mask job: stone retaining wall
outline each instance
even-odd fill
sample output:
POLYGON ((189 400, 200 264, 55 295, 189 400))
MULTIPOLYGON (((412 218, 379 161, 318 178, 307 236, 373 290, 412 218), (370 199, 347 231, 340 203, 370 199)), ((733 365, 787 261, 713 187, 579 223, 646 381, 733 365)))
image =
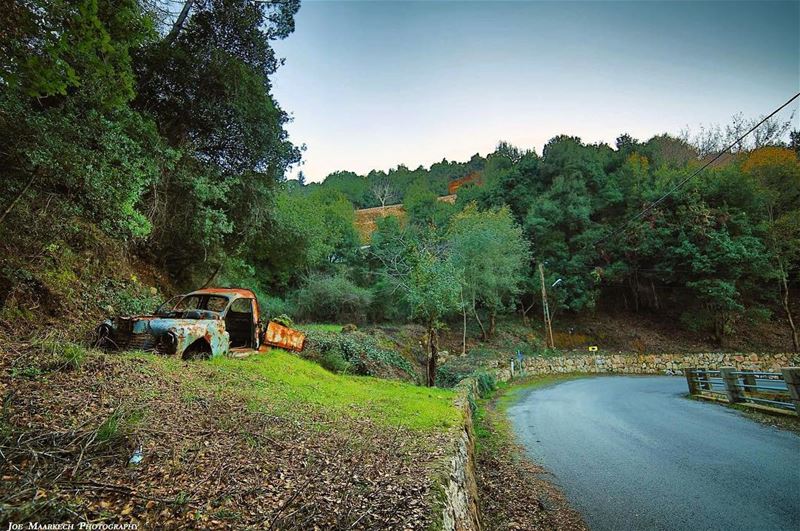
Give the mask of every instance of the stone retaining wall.
MULTIPOLYGON (((770 371, 779 372, 780 368, 800 365, 800 355, 788 353, 765 354, 749 353, 699 353, 695 354, 599 354, 595 355, 587 354, 551 357, 529 357, 524 359, 523 366, 527 374, 580 373, 660 374, 680 374, 684 368, 700 368, 717 369, 721 367, 733 367, 743 370, 770 371)), ((506 381, 511 377, 510 366, 497 366, 496 376, 499 380, 506 381)))
POLYGON ((475 466, 475 444, 472 420, 472 402, 477 396, 477 384, 473 378, 467 378, 456 387, 457 394, 456 406, 463 414, 463 423, 456 436, 454 451, 447 459, 446 476, 443 481, 444 498, 441 521, 443 531, 480 531, 481 527, 479 514, 477 484, 475 466))

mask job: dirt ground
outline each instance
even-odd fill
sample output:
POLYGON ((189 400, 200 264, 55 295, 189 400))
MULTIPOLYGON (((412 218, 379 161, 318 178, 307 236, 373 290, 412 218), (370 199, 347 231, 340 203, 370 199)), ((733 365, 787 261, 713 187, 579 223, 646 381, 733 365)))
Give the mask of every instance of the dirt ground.
MULTIPOLYGON (((194 385, 189 391, 180 376, 163 373, 138 358, 109 355, 90 356, 78 367, 47 364, 46 360, 32 360, 23 347, 5 344, 0 349, 0 394, 3 398, 0 443, 3 458, 0 467, 0 519, 4 528, 8 522, 137 522, 141 529, 236 529, 246 527, 272 529, 420 529, 431 525, 431 473, 441 456, 427 444, 420 444, 419 435, 402 428, 387 429, 367 419, 347 419, 283 413, 240 401, 235 394, 221 394, 194 385), (138 454, 142 460, 136 465, 130 461, 138 454)), ((191 368, 200 380, 211 383, 218 376, 211 370, 191 368)), ((446 441, 434 442, 433 448, 447 448, 446 441)))

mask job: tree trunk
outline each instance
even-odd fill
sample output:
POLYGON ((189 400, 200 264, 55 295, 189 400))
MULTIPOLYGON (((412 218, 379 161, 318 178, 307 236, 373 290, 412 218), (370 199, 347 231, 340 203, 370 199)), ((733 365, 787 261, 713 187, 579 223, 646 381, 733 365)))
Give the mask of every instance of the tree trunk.
POLYGON ((466 340, 467 318, 467 310, 466 306, 464 302, 463 291, 463 287, 460 292, 461 302, 463 317, 463 323, 462 346, 462 356, 466 355, 466 340))
POLYGON ((719 347, 722 348, 725 346, 725 315, 723 311, 714 311, 714 329, 715 339, 719 347))
POLYGON ((476 308, 476 302, 473 296, 472 306, 473 312, 477 322, 481 330, 482 336, 482 341, 487 341, 488 339, 487 333, 485 328, 481 321, 476 308))
POLYGON ((493 310, 490 311, 489 322, 489 338, 494 337, 496 330, 496 312, 493 310))
POLYGON ((28 182, 25 186, 0 216, 0 225, 4 221, 7 216, 13 209, 19 201, 27 192, 30 188, 37 177, 38 173, 34 172, 28 182))
POLYGON ((800 352, 800 344, 798 340, 798 332, 792 316, 789 298, 789 288, 787 280, 787 276, 784 271, 782 263, 779 266, 781 278, 782 304, 784 310, 791 330, 793 350, 795 352, 800 352))
POLYGON ((654 302, 654 306, 657 311, 659 308, 659 304, 656 289, 653 281, 651 278, 650 284, 651 282, 651 286, 654 302))
POLYGON ((526 308, 525 305, 524 301, 520 300, 520 312, 522 317, 523 325, 526 326, 526 327, 530 325, 530 321, 527 314, 530 308, 526 308))
POLYGON ((166 46, 171 46, 181 29, 189 13, 194 2, 194 0, 186 0, 179 15, 173 25, 165 40, 166 46))
POLYGON ((428 322, 428 352, 427 375, 427 386, 432 387, 435 385, 435 380, 438 357, 438 339, 436 330, 433 322, 428 322))

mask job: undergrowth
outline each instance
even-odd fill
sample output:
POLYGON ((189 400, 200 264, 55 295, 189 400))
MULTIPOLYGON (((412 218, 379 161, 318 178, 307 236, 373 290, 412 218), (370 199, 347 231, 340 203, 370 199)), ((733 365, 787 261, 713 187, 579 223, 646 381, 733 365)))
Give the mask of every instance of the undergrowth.
POLYGON ((413 378, 415 374, 414 370, 410 362, 396 351, 388 348, 384 348, 376 338, 357 331, 346 333, 310 328, 307 335, 307 345, 303 355, 317 361, 326 368, 337 373, 382 376, 389 376, 386 369, 391 368, 401 371, 405 378, 413 378))

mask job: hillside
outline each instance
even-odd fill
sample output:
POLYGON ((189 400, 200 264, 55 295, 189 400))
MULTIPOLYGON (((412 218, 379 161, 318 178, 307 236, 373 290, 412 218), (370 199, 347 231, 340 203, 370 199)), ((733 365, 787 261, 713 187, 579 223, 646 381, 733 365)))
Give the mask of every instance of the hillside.
POLYGON ((3 346, 1 378, 5 395, 1 445, 3 453, 0 516, 5 520, 131 522, 158 529, 256 527, 289 529, 400 528, 429 528, 443 467, 441 457, 460 421, 450 391, 425 389, 396 382, 331 374, 315 364, 277 350, 243 360, 219 359, 206 363, 187 362, 141 353, 104 354, 67 343, 42 342, 3 346), (141 463, 128 463, 138 448, 141 452, 141 463))

